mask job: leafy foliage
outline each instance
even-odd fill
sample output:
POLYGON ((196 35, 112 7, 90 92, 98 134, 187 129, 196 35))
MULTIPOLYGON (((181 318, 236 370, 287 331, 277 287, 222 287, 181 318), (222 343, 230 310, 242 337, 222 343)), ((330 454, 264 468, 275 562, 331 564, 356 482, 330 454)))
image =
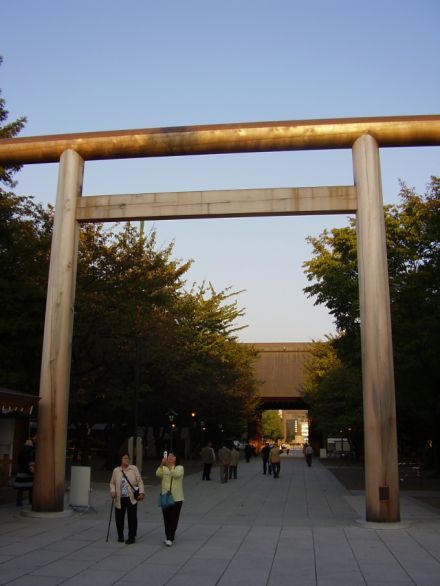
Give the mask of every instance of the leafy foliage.
POLYGON ((86 405, 88 426, 98 421, 116 421, 127 426, 130 431, 139 425, 163 426, 167 424, 167 412, 171 409, 180 415, 177 424, 188 424, 191 412, 195 411, 214 426, 221 424, 226 433, 234 431, 255 408, 255 384, 253 372, 254 352, 248 347, 237 343, 235 321, 243 312, 237 307, 236 294, 229 291, 216 292, 211 286, 202 285, 186 292, 184 276, 191 263, 180 263, 172 259, 172 245, 156 252, 156 236, 154 231, 144 238, 132 225, 128 224, 118 231, 105 231, 102 225, 87 225, 82 230, 79 260, 73 353, 71 396, 71 420, 82 421, 86 405))
POLYGON ((282 422, 278 412, 273 410, 262 411, 261 422, 261 432, 264 438, 268 438, 275 439, 283 437, 282 422))
MULTIPOLYGON (((402 449, 419 449, 429 441, 439 442, 437 419, 440 413, 440 397, 438 392, 439 372, 438 354, 440 329, 439 268, 439 229, 440 181, 439 177, 432 177, 423 197, 401 183, 400 204, 384 208, 385 217, 395 364, 399 441, 402 449)), ((310 284, 304 291, 316 299, 315 304, 324 304, 329 308, 341 335, 330 342, 344 371, 348 368, 360 371, 358 284, 356 240, 354 221, 350 221, 349 227, 324 232, 319 238, 309 238, 313 248, 313 258, 303 265, 310 284)), ((339 384, 331 384, 335 377, 335 365, 327 365, 323 380, 310 381, 309 393, 313 390, 321 399, 327 384, 328 402, 334 397, 336 404, 339 384)), ((325 428, 330 423, 323 413, 319 424, 325 428)), ((348 394, 344 411, 348 413, 352 407, 348 394)), ((358 395, 357 384, 351 388, 358 395)))
MULTIPOLYGON (((207 424, 229 433, 241 432, 246 418, 255 410, 254 352, 249 346, 238 344, 234 322, 244 313, 237 305, 237 293, 228 290, 218 292, 205 283, 187 292, 184 277, 191 263, 172 260, 172 244, 158 251, 154 230, 146 236, 130 224, 105 229, 103 225, 82 225, 78 260, 69 417, 84 439, 93 425, 102 421, 124 427, 130 436, 138 425, 164 426, 169 408, 179 414, 177 425, 188 424, 191 412, 197 411, 207 424)), ((53 215, 53 210, 34 203, 31 197, 20 197, 0 189, 0 350, 2 357, 0 368, 1 384, 19 390, 33 392, 38 390, 53 215)), ((7 124, 8 113, 4 100, 0 97, 0 138, 14 138, 22 129, 27 120, 23 117, 7 124)), ((15 185, 13 177, 20 167, 0 167, 0 182, 12 189, 15 185)))
POLYGON ((0 330, 0 379, 3 385, 26 392, 38 393, 38 384, 41 360, 41 349, 43 332, 52 220, 51 210, 46 210, 27 197, 17 197, 12 194, 0 190, 0 305, 1 309, 0 330))
MULTIPOLYGON (((40 356, 44 319, 44 313, 52 219, 52 211, 34 203, 31 197, 19 197, 0 187, 0 305, 1 309, 0 330, 0 384, 31 393, 37 393, 40 367, 40 356)), ((12 122, 7 123, 8 115, 4 99, 0 96, 0 138, 14 138, 25 125, 26 119, 22 117, 12 122)), ((0 167, 0 183, 10 189, 14 187, 13 176, 21 167, 0 167)))
POLYGON ((325 341, 314 342, 311 348, 310 357, 306 362, 303 389, 305 399, 310 409, 314 426, 322 431, 326 437, 339 437, 342 431, 352 444, 352 449, 358 454, 362 453, 363 423, 362 389, 359 369, 346 364, 338 357, 336 339, 329 338, 325 341))

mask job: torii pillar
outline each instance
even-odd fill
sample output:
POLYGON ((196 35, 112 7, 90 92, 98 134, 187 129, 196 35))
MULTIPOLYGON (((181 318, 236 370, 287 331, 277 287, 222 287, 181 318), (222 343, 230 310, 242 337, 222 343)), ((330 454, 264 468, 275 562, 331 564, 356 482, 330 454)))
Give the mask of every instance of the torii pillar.
POLYGON ((40 395, 37 437, 37 448, 32 510, 40 512, 62 512, 64 507, 64 492, 67 431, 73 318, 76 280, 77 255, 79 242, 79 225, 76 219, 76 209, 77 199, 82 193, 84 161, 74 150, 66 150, 61 156, 60 161, 49 273, 40 386, 40 395))
POLYGON ((366 520, 374 522, 400 522, 399 487, 397 453, 397 435, 391 324, 385 230, 380 168, 379 149, 376 140, 369 134, 358 137, 353 146, 354 179, 357 190, 357 238, 362 358, 362 379, 363 389, 366 509, 366 520))

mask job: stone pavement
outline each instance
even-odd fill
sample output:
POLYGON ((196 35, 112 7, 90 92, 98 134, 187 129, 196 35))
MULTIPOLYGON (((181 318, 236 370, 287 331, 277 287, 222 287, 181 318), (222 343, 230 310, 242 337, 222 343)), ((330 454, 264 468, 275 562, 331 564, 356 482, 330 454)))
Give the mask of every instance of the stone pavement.
MULTIPOLYGON (((214 468, 211 482, 202 481, 200 473, 185 477, 185 499, 175 543, 171 548, 165 547, 161 513, 156 504, 158 485, 147 486, 147 499, 138 506, 139 525, 137 543, 128 546, 117 542, 113 518, 111 523, 110 540, 106 541, 111 502, 106 483, 92 483, 91 508, 54 518, 23 515, 13 504, 0 505, 0 583, 21 586, 81 585, 158 586, 235 586, 331 586, 440 585, 440 512, 406 493, 401 495, 402 522, 394 524, 373 524, 364 522, 364 493, 347 491, 317 459, 309 469, 302 459, 283 457, 280 479, 262 475, 260 459, 256 458, 249 463, 240 461, 237 479, 224 484, 219 483, 218 469, 214 468)), ((70 512, 68 491, 66 497, 66 513, 70 512)))

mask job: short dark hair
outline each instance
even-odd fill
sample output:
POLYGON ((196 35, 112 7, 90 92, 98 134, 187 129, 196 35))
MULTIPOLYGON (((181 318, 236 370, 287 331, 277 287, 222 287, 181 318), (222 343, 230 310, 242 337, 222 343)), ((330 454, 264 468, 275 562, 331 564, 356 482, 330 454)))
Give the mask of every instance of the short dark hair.
POLYGON ((175 465, 179 465, 180 463, 180 459, 179 454, 173 451, 170 451, 168 455, 172 455, 171 454, 175 456, 176 460, 175 465))

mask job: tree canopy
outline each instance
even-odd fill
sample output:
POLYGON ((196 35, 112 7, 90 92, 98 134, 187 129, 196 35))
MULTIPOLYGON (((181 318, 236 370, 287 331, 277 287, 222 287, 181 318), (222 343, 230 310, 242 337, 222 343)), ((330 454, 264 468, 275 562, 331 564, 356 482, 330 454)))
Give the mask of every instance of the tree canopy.
MULTIPOLYGON (((72 358, 69 420, 79 429, 87 431, 97 422, 117 423, 130 436, 139 425, 163 426, 170 408, 177 414, 177 426, 193 424, 192 412, 203 418, 208 433, 212 427, 229 434, 241 433, 247 419, 255 409, 254 351, 249 346, 238 344, 236 320, 244 314, 237 301, 239 293, 228 290, 217 292, 210 284, 202 283, 187 290, 185 276, 192 262, 172 259, 173 244, 158 249, 154 230, 147 234, 128 223, 109 227, 99 224, 86 224, 81 227, 78 261, 72 358)), ((32 197, 21 197, 0 187, 0 353, 0 379, 2 385, 32 393, 38 393, 45 307, 54 208, 35 203, 32 197)), ((10 123, 4 99, 0 97, 0 137, 15 137, 26 124, 24 116, 10 123)), ((13 177, 21 167, 0 167, 0 184, 11 190, 15 185, 13 177)))
MULTIPOLYGON (((254 370, 255 353, 249 346, 238 343, 235 320, 244 313, 237 305, 238 293, 227 290, 218 292, 204 283, 187 290, 184 277, 191 263, 172 259, 172 244, 157 251, 155 231, 144 238, 132 224, 110 228, 89 224, 81 228, 78 262, 72 357, 69 421, 85 432, 98 422, 117 422, 130 436, 138 426, 164 426, 169 408, 178 413, 177 425, 189 425, 192 412, 197 412, 209 428, 220 427, 228 434, 240 434, 256 407, 254 370)), ((33 203, 32 199, 2 192, 0 200, 0 302, 2 308, 0 322, 2 359, 0 373, 3 385, 34 393, 38 390, 53 211, 33 203)))
MULTIPOLYGON (((419 195, 402 182, 397 205, 386 206, 384 210, 385 217, 395 368, 399 442, 401 449, 420 449, 433 440, 438 443, 439 439, 437 422, 440 411, 438 348, 440 332, 439 265, 440 243, 439 231, 440 178, 432 176, 424 195, 419 195)), ((304 289, 307 294, 315 298, 315 304, 325 304, 333 316, 340 335, 330 342, 334 349, 345 377, 349 369, 356 369, 360 375, 360 337, 357 259, 355 221, 351 219, 348 227, 325 231, 317 238, 308 238, 313 248, 313 258, 303 264, 310 284, 304 289)), ((323 380, 311 381, 308 390, 320 394, 319 388, 329 384, 323 380)), ((348 393, 351 383, 332 384, 333 390, 345 388, 348 393)), ((329 379, 334 378, 337 365, 333 364, 328 367, 329 379)), ((352 386, 353 393, 358 394, 357 383, 352 386)), ((327 389, 329 402, 333 391, 327 389)), ((355 376, 353 380, 360 380, 360 376, 355 376)))
POLYGON ((236 294, 228 291, 217 292, 204 284, 186 291, 184 276, 191 263, 172 260, 172 244, 156 252, 156 236, 154 230, 145 238, 129 223, 117 232, 107 230, 101 225, 87 225, 82 229, 79 261, 72 372, 72 415, 80 417, 85 404, 88 408, 89 421, 116 416, 133 430, 133 416, 136 412, 139 425, 160 425, 166 421, 166 412, 171 409, 180 415, 180 422, 189 423, 191 411, 201 414, 205 420, 221 423, 226 427, 250 415, 254 407, 255 384, 253 376, 254 352, 236 340, 234 322, 243 312, 237 307, 236 294))
MULTIPOLYGON (((32 198, 15 196, 10 190, 16 185, 12 177, 21 167, 0 167, 0 305, 1 309, 0 330, 0 380, 2 384, 25 392, 36 393, 38 388, 47 276, 52 220, 52 210, 35 203, 32 198)), ((23 128, 27 119, 21 117, 14 121, 8 122, 8 113, 4 99, 0 95, 0 138, 14 138, 23 128)))
POLYGON ((275 440, 283 437, 283 432, 282 421, 277 410, 267 410, 262 412, 261 419, 261 433, 264 438, 269 438, 275 440))

